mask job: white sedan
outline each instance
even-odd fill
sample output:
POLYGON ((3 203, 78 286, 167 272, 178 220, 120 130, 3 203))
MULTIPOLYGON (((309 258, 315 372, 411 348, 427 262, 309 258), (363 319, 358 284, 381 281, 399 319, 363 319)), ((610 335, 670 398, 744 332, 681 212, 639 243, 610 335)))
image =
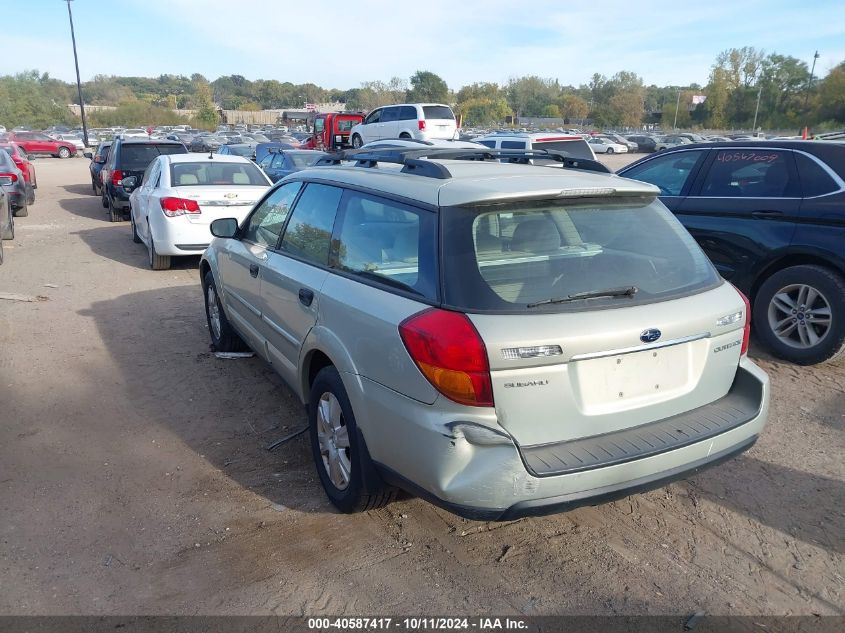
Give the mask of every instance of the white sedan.
POLYGON ((238 156, 230 155, 168 154, 158 156, 148 167, 140 183, 133 182, 134 176, 123 180, 123 184, 134 188, 130 196, 130 212, 133 242, 147 245, 150 267, 156 271, 170 268, 172 256, 196 255, 201 253, 211 242, 210 224, 214 219, 236 217, 240 223, 273 183, 251 160, 238 156))
POLYGON ((603 153, 609 154, 618 153, 628 153, 628 147, 619 143, 614 142, 606 138, 598 137, 594 137, 588 140, 591 147, 596 154, 603 153))

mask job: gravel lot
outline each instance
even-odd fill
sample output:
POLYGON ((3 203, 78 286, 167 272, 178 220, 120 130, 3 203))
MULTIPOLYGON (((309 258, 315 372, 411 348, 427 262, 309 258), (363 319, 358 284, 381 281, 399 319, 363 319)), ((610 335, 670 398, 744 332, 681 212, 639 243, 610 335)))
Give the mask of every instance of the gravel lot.
MULTIPOLYGON (((86 159, 38 159, 38 199, 28 218, 18 218, 15 242, 6 242, 6 262, 0 269, 0 291, 39 297, 34 302, 0 301, 0 614, 611 614, 728 614, 845 614, 845 367, 829 365, 801 369, 752 352, 774 381, 771 419, 757 446, 738 459, 667 488, 566 514, 493 525, 466 521, 412 497, 366 515, 337 515, 326 501, 313 468, 305 435, 269 453, 264 447, 305 423, 304 411, 268 366, 258 359, 219 360, 210 353, 195 257, 163 273, 147 269, 145 247, 131 243, 129 224, 110 224, 98 198, 91 195, 86 159)), ((613 155, 614 169, 631 159, 613 155)))

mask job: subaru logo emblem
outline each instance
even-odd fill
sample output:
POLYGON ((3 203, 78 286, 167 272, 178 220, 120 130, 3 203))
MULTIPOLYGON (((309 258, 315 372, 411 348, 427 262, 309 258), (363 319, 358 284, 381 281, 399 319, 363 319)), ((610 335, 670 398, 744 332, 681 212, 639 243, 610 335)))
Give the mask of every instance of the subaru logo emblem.
POLYGON ((656 341, 660 338, 661 334, 660 330, 655 328, 651 328, 643 331, 640 335, 640 340, 644 343, 651 343, 656 341))

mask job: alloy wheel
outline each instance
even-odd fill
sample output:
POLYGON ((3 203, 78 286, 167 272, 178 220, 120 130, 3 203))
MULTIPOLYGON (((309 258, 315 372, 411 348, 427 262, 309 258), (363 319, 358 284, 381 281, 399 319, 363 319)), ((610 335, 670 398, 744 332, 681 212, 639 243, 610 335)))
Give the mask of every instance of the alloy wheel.
POLYGON ((832 320, 830 302, 817 288, 804 284, 792 284, 782 288, 773 296, 768 308, 768 323, 772 331, 781 342, 791 347, 802 349, 812 348, 819 344, 831 330, 832 320))
POLYGON ((343 419, 343 415, 340 403, 334 394, 330 392, 326 392, 320 397, 316 414, 317 422, 317 434, 323 465, 334 486, 339 490, 345 490, 349 485, 351 477, 350 443, 347 427, 343 419))

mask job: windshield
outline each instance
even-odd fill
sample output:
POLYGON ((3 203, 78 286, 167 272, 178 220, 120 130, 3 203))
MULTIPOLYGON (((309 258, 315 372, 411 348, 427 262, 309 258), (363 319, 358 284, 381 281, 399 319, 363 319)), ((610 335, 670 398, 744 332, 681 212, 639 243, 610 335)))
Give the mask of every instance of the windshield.
POLYGON ((446 209, 441 212, 444 259, 444 296, 446 304, 467 311, 558 311, 600 307, 615 307, 647 303, 690 294, 718 285, 720 281, 715 270, 694 240, 660 201, 639 198, 562 201, 525 202, 446 209), (585 293, 601 293, 610 289, 632 289, 637 290, 557 303, 547 301, 585 293))
POLYGON ((161 145, 151 144, 126 144, 120 147, 119 166, 120 169, 131 171, 141 171, 145 170, 151 161, 155 159, 158 155, 175 154, 183 154, 187 152, 184 146, 180 144, 165 144, 161 145))
POLYGON ((258 167, 251 163, 237 163, 218 161, 207 161, 203 162, 180 162, 171 164, 171 182, 175 187, 194 186, 222 185, 233 186, 268 186, 268 182, 258 167))

